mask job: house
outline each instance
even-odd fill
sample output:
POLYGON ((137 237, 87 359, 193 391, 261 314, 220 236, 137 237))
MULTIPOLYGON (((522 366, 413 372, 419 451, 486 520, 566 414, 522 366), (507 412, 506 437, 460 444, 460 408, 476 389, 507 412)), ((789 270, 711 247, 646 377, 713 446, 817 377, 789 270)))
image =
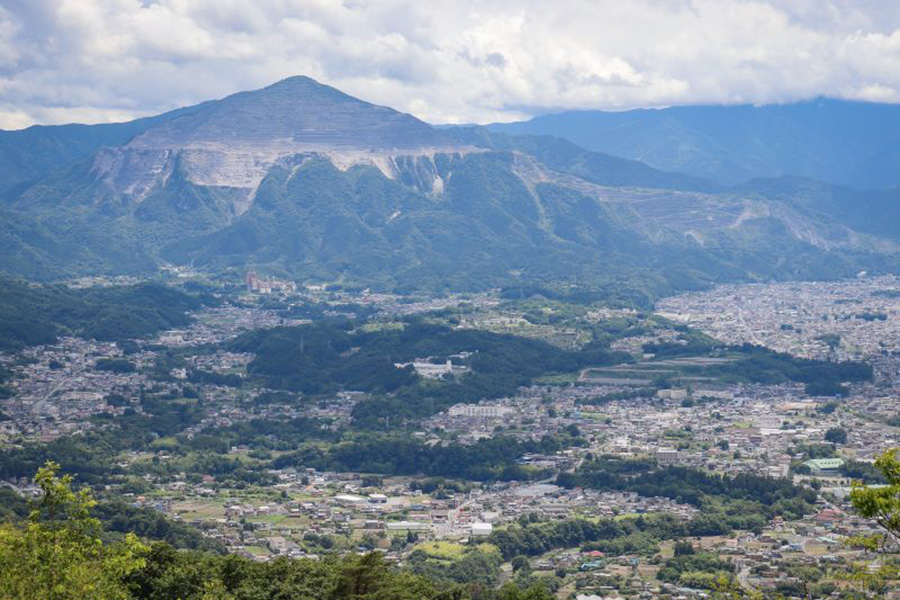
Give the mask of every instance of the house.
POLYGON ((674 464, 678 462, 679 453, 676 449, 670 448, 661 448, 657 450, 656 456, 658 464, 662 466, 674 464))
POLYGON ((781 429, 783 422, 782 416, 772 414, 758 416, 755 421, 756 423, 756 427, 760 429, 781 429))
POLYGON ((678 400, 682 400, 686 399, 688 395, 687 390, 683 389, 664 389, 657 391, 657 397, 664 399, 678 400))

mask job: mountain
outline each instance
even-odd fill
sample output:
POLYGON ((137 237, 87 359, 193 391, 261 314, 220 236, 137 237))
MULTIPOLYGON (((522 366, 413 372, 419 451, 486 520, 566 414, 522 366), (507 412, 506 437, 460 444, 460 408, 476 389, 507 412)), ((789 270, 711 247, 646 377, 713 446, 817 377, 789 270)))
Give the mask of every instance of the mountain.
MULTIPOLYGON (((538 282, 569 289, 574 283, 644 305, 650 296, 726 281, 849 276, 861 269, 894 269, 900 247, 900 226, 853 222, 846 208, 848 193, 769 182, 732 190, 698 177, 655 169, 640 162, 591 151, 559 138, 502 135, 482 128, 437 129, 409 115, 361 101, 304 77, 294 77, 260 90, 232 95, 149 125, 121 144, 101 147, 92 154, 0 195, 0 216, 8 225, 0 235, 0 270, 43 280, 93 273, 153 273, 163 264, 190 265, 210 272, 242 274, 248 267, 298 279, 373 286, 384 289, 481 289, 538 282), (816 210, 816 197, 834 195, 828 210, 816 210)), ((890 198, 877 204, 888 211, 890 198)))
MULTIPOLYGON (((294 163, 310 153, 326 154, 344 168, 357 164, 371 164, 391 177, 415 163, 427 162, 434 153, 457 150, 458 144, 448 135, 410 116, 390 109, 366 103, 304 77, 292 77, 258 91, 236 94, 150 127, 123 145, 101 148, 87 161, 75 166, 61 180, 71 185, 65 194, 91 198, 89 202, 105 204, 110 211, 157 210, 160 197, 178 185, 184 202, 185 186, 207 190, 205 203, 222 218, 236 217, 248 208, 261 181, 274 165, 294 163), (397 156, 414 162, 404 166, 394 160, 397 156)), ((56 202, 60 188, 53 186, 50 193, 39 184, 20 196, 18 204, 56 202)), ((49 179, 60 179, 57 173, 49 179)), ((435 181, 421 182, 431 186, 435 181)))
POLYGON ((765 178, 755 179, 734 188, 735 192, 759 194, 776 201, 790 203, 815 215, 821 215, 844 224, 858 232, 900 241, 900 229, 897 225, 900 221, 900 188, 885 190, 868 190, 862 191, 843 186, 829 184, 807 178, 786 176, 777 178, 765 178))
POLYGON ((296 76, 281 81, 257 91, 238 93, 150 129, 136 138, 128 147, 151 148, 246 146, 256 150, 269 147, 279 151, 290 149, 295 152, 313 149, 359 149, 386 150, 430 148, 451 145, 451 140, 446 134, 409 115, 359 100, 305 76, 296 76))
POLYGON ((709 192, 723 190, 723 186, 701 178, 653 168, 639 161, 626 159, 600 152, 590 151, 564 139, 551 136, 507 135, 492 132, 485 127, 464 127, 451 130, 455 138, 474 145, 495 150, 518 152, 532 156, 552 169, 574 175, 596 184, 620 187, 636 187, 709 192))
POLYGON ((539 116, 525 122, 490 125, 490 130, 514 135, 549 135, 563 138, 587 149, 641 161, 658 169, 681 172, 727 185, 735 185, 754 178, 799 176, 862 189, 900 187, 900 106, 826 99, 800 103, 758 106, 681 106, 662 109, 643 109, 618 112, 578 111, 539 116))
POLYGON ((92 125, 74 124, 54 126, 34 126, 21 130, 8 131, 0 130, 0 191, 47 175, 53 171, 90 156, 102 147, 123 144, 152 126, 191 112, 199 108, 199 106, 180 109, 156 116, 134 120, 130 122, 92 125))

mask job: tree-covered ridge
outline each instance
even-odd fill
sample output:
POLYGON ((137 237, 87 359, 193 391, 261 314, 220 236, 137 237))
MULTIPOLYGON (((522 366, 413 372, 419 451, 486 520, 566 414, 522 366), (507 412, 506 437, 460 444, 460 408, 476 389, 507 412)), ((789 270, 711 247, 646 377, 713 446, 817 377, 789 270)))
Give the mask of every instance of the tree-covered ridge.
POLYGON ((633 519, 608 519, 592 520, 581 518, 547 522, 526 516, 508 527, 494 531, 488 538, 489 542, 499 548, 502 556, 508 560, 516 556, 536 556, 555 549, 577 547, 616 554, 628 554, 633 553, 654 554, 661 540, 678 538, 688 534, 688 529, 683 521, 670 515, 655 515, 633 519))
POLYGON ((818 179, 861 189, 896 188, 899 184, 896 129, 900 126, 900 113, 895 105, 818 98, 791 104, 710 106, 676 106, 662 109, 615 111, 573 111, 539 116, 529 121, 490 125, 489 130, 518 136, 542 135, 562 138, 587 149, 642 161, 654 167, 705 178, 726 185, 787 175, 818 179))
POLYGON ((600 490, 631 491, 644 496, 663 496, 698 506, 702 505, 704 496, 714 496, 737 500, 754 500, 766 506, 773 506, 783 500, 800 499, 810 503, 814 502, 816 493, 812 490, 795 485, 786 479, 778 479, 745 473, 733 475, 717 475, 686 467, 650 467, 646 461, 637 461, 636 471, 632 473, 623 473, 621 468, 616 468, 616 463, 629 462, 605 459, 596 459, 583 465, 573 473, 561 473, 558 482, 566 487, 584 487, 600 490))
POLYGON ((248 366, 249 373, 263 378, 266 386, 314 394, 344 389, 381 393, 413 394, 417 396, 440 399, 437 404, 442 406, 461 401, 470 401, 512 393, 519 386, 528 384, 535 378, 548 373, 571 372, 587 366, 607 365, 631 360, 627 354, 609 351, 605 346, 592 345, 578 352, 559 349, 541 341, 477 330, 455 329, 413 321, 399 329, 372 331, 354 330, 351 322, 342 324, 324 323, 295 327, 284 327, 243 334, 230 345, 235 351, 255 353, 256 357, 248 366), (395 363, 406 363, 418 358, 431 359, 443 363, 446 359, 468 370, 462 375, 422 387, 412 367, 396 368, 395 363))
POLYGON ((187 312, 199 308, 213 299, 193 296, 157 283, 143 283, 138 285, 82 289, 72 289, 61 286, 39 286, 8 278, 0 278, 0 350, 13 350, 29 345, 54 343, 59 336, 69 335, 106 341, 118 341, 148 336, 166 329, 186 326, 192 322, 187 312))
POLYGON ((116 458, 124 451, 154 451, 162 447, 172 455, 172 459, 158 464, 146 463, 134 474, 149 475, 168 481, 187 472, 189 479, 211 474, 222 485, 266 484, 274 480, 266 469, 293 466, 313 467, 326 470, 378 473, 388 475, 419 475, 457 477, 480 481, 528 479, 546 475, 541 471, 518 465, 521 455, 532 452, 555 452, 565 447, 582 443, 582 439, 565 434, 546 437, 540 441, 519 441, 503 437, 483 440, 471 446, 456 444, 432 447, 406 434, 336 432, 323 428, 318 420, 303 418, 288 420, 256 419, 223 427, 207 428, 192 436, 181 435, 186 428, 197 423, 201 405, 146 398, 141 402, 148 414, 129 414, 102 421, 106 427, 46 443, 32 443, 19 447, 0 450, 0 479, 26 478, 49 459, 60 462, 64 472, 78 475, 81 480, 91 484, 120 483, 129 480, 116 458), (235 445, 250 445, 262 453, 250 464, 228 453, 235 445), (274 459, 267 452, 280 451, 274 459), (166 438, 165 446, 160 446, 160 438, 166 438))
POLYGON ((814 396, 819 389, 827 392, 820 395, 836 395, 831 392, 843 382, 864 382, 873 380, 874 372, 870 364, 860 361, 848 361, 838 362, 797 357, 787 353, 777 352, 763 346, 746 343, 739 346, 723 346, 706 336, 691 332, 683 336, 681 343, 650 343, 642 345, 644 352, 653 354, 658 358, 686 357, 712 354, 733 358, 729 363, 683 367, 684 373, 720 378, 724 381, 769 384, 779 384, 791 381, 806 384, 809 393, 814 396))
POLYGON ((718 535, 737 529, 759 531, 772 517, 799 518, 814 511, 816 493, 808 488, 796 485, 787 480, 746 473, 733 475, 709 473, 692 468, 675 466, 659 467, 649 460, 626 460, 599 458, 584 463, 572 473, 561 473, 558 477, 558 484, 568 488, 581 487, 604 491, 628 491, 647 497, 660 496, 700 508, 702 513, 688 524, 689 535, 718 535))
POLYGON ((453 444, 446 446, 429 446, 418 440, 398 435, 361 435, 354 439, 326 447, 308 446, 294 453, 282 455, 273 461, 273 467, 302 466, 325 470, 374 473, 389 475, 418 475, 448 477, 474 481, 523 480, 546 477, 548 473, 518 464, 518 460, 526 453, 553 453, 580 441, 566 436, 562 438, 548 436, 539 441, 521 441, 503 436, 480 440, 472 445, 453 444))
POLYGON ((837 362, 800 358, 784 353, 775 352, 759 346, 745 344, 738 349, 747 356, 734 364, 734 369, 745 374, 749 381, 764 383, 780 383, 788 380, 808 384, 820 382, 855 382, 872 381, 874 374, 872 366, 866 363, 858 361, 837 362))
POLYGON ((641 516, 635 519, 607 519, 593 520, 578 518, 562 521, 544 522, 534 518, 524 517, 510 527, 493 532, 489 539, 507 559, 520 555, 533 556, 558 548, 579 547, 615 554, 638 553, 654 555, 660 541, 691 536, 722 535, 735 530, 760 530, 772 517, 799 518, 814 511, 816 495, 812 490, 794 485, 789 482, 756 475, 718 476, 691 469, 675 467, 657 468, 650 460, 598 460, 589 462, 572 473, 560 473, 558 483, 566 487, 581 487, 604 491, 628 491, 647 497, 660 496, 701 507, 701 514, 687 521, 670 515, 641 516))

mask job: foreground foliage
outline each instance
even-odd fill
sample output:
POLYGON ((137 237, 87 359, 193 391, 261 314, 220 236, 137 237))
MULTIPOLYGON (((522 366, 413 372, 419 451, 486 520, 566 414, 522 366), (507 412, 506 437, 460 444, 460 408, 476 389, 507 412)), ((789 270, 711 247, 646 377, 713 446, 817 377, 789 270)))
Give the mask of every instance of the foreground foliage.
POLYGON ((510 583, 497 590, 476 581, 459 584, 448 576, 428 577, 392 568, 376 553, 347 557, 332 556, 322 560, 280 558, 264 564, 236 556, 192 551, 179 551, 163 541, 146 546, 131 532, 119 541, 104 543, 100 521, 90 515, 96 503, 87 489, 72 491, 72 476, 57 476, 59 465, 49 462, 39 470, 36 479, 43 493, 25 522, 0 525, 0 598, 12 600, 120 600, 137 599, 170 600, 261 600, 265 599, 320 600, 550 600, 554 597, 539 585, 525 591, 510 583))
POLYGON ((58 464, 49 463, 38 471, 36 480, 44 495, 31 512, 25 525, 0 525, 0 598, 47 600, 82 598, 123 599, 131 597, 124 584, 124 578, 146 565, 145 548, 132 533, 121 542, 107 545, 102 544, 100 522, 89 513, 96 503, 86 490, 72 492, 70 476, 57 477, 58 464))

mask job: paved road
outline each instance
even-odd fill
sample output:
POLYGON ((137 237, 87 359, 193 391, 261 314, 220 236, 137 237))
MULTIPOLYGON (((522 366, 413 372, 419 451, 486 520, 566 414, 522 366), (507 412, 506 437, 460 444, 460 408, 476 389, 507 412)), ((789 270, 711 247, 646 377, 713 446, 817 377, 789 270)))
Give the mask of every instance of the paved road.
POLYGON ((44 397, 33 406, 32 413, 37 416, 44 410, 44 406, 57 391, 68 383, 68 379, 63 378, 54 385, 44 397))

